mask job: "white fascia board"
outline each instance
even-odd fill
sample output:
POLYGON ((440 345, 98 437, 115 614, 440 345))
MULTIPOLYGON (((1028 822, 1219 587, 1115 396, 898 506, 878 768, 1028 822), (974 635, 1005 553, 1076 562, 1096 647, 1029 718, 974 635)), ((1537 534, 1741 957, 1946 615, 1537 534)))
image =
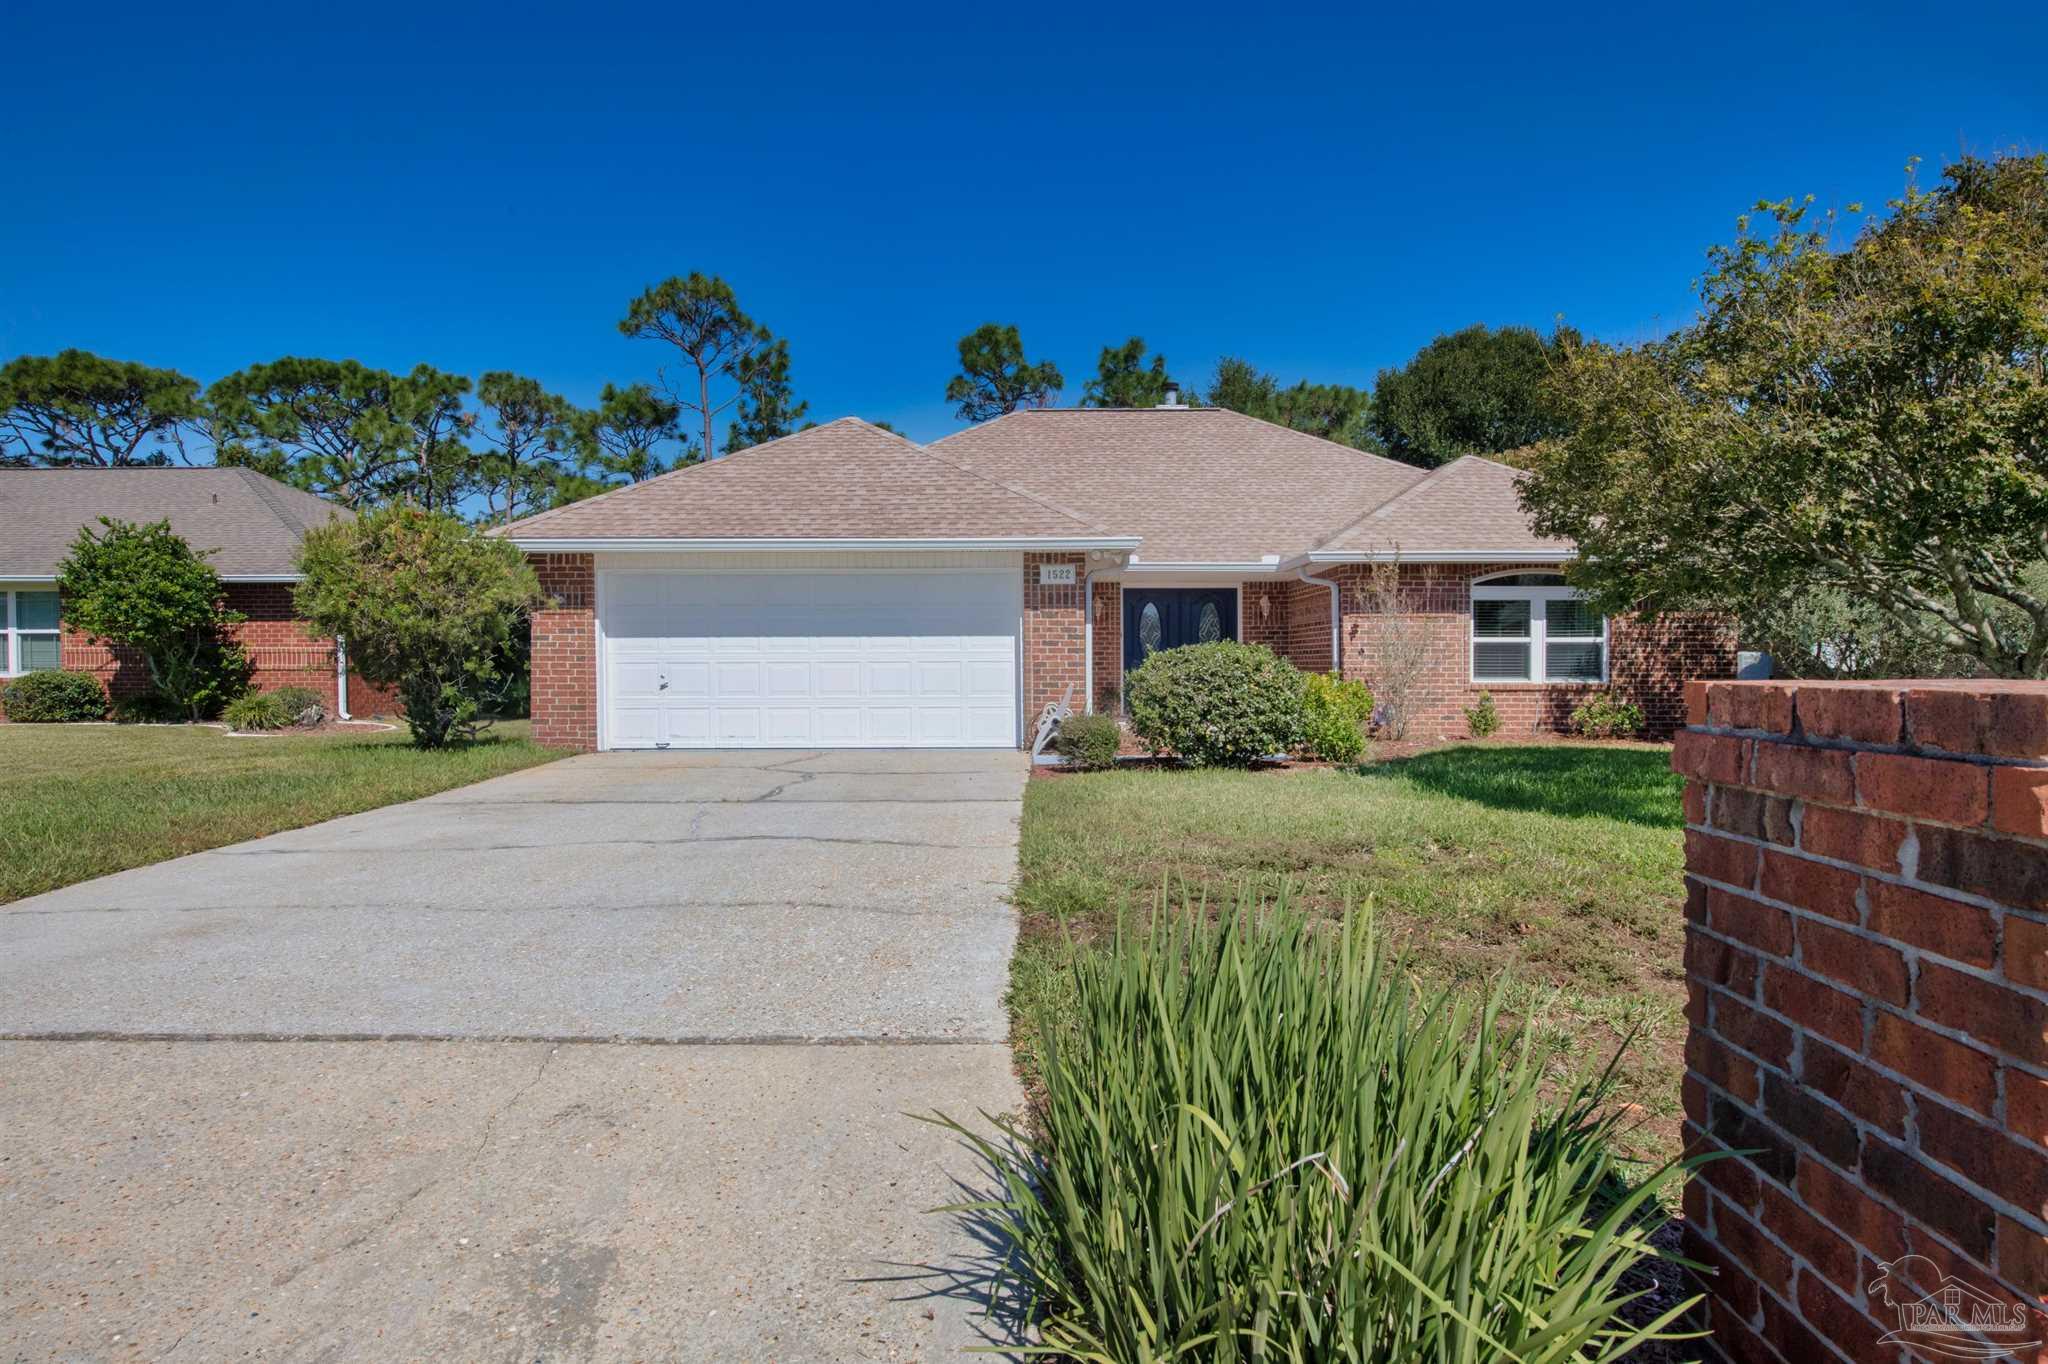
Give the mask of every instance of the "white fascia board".
POLYGON ((1580 557, 1576 551, 1484 550, 1418 552, 1388 551, 1353 552, 1312 551, 1288 561, 1286 567, 1293 568, 1322 564, 1375 563, 1570 563, 1580 557))
POLYGON ((41 574, 0 572, 0 583, 17 582, 31 582, 40 583, 57 581, 57 576, 53 574, 41 574))
POLYGON ((1240 577, 1278 574, 1283 570, 1277 554, 1254 561, 1229 562, 1219 561, 1148 561, 1134 557, 1122 570, 1123 576, 1172 575, 1210 575, 1240 577))
POLYGON ((518 549, 539 553, 649 552, 814 551, 887 551, 1010 550, 1033 551, 1083 550, 1133 550, 1140 542, 1138 537, 1025 537, 897 539, 846 538, 608 539, 576 538, 508 537, 518 549))

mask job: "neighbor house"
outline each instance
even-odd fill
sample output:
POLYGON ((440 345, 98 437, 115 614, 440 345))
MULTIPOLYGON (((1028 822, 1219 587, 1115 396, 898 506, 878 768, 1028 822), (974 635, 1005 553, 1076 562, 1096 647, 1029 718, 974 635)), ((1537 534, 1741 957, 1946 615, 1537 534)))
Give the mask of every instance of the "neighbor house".
POLYGON ((315 496, 244 468, 131 467, 0 470, 0 678, 55 667, 94 673, 116 698, 149 690, 146 666, 130 649, 105 647, 66 627, 56 585, 57 569, 82 528, 99 529, 100 518, 143 524, 164 521, 195 550, 202 551, 223 581, 225 604, 246 618, 230 629, 253 663, 252 686, 261 691, 292 684, 310 689, 341 712, 389 709, 389 697, 374 695, 338 669, 333 639, 318 636, 297 616, 292 599, 300 543, 307 530, 353 514, 315 496))
POLYGON ((1683 724, 1683 681, 1733 673, 1732 638, 1710 618, 1601 619, 1560 577, 1573 547, 1535 534, 1517 499, 1514 469, 1476 457, 1426 471, 1222 409, 1169 406, 1148 410, 1021 410, 923 446, 851 417, 528 518, 500 531, 529 554, 553 600, 532 622, 533 717, 542 742, 585 749, 763 746, 1013 746, 1028 743, 1040 708, 1068 697, 1075 709, 1115 710, 1124 674, 1152 651, 1215 638, 1264 643, 1302 667, 1380 682, 1391 651, 1412 659, 1412 734, 1463 734, 1465 708, 1489 691, 1509 732, 1561 727, 1584 698, 1608 690, 1641 704, 1655 733, 1683 724))

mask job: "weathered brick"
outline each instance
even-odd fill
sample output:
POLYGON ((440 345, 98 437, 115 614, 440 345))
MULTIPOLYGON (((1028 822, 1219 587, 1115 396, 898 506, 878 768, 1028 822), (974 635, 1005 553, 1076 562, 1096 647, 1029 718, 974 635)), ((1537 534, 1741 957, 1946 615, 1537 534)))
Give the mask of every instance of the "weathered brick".
POLYGON ((1764 1002, 1772 1010, 1791 1018, 1807 1031, 1817 1033, 1851 1049, 1860 1049, 1863 1039, 1863 1003, 1858 997, 1836 989, 1785 967, 1772 964, 1765 981, 1764 1002))
POLYGON ((1753 887, 1756 882, 1760 851, 1756 846, 1689 828, 1685 834, 1686 866, 1692 873, 1746 889, 1753 887))
POLYGON ((1892 1260, 1906 1254, 1905 1222, 1898 1212, 1873 1197, 1863 1185, 1819 1161, 1801 1161, 1795 1184, 1798 1192, 1812 1210, 1877 1259, 1892 1260))
MULTIPOLYGON (((1726 1300, 1744 1317, 1752 1316, 1757 1309, 1755 1282, 1745 1268, 1731 1261, 1714 1241, 1695 1224, 1688 1222, 1681 1229, 1681 1251, 1685 1258, 1706 1267, 1706 1272, 1700 1279, 1705 1291, 1726 1300)), ((1715 1161, 1714 1165, 1730 1165, 1733 1161, 1715 1161)))
POLYGON ((1750 898, 1715 887, 1708 887, 1707 898, 1710 924, 1714 931, 1767 953, 1779 956, 1791 956, 1794 940, 1792 918, 1786 911, 1750 898))
POLYGON ((2001 1278, 2020 1292, 2032 1295, 2038 1300, 2048 1299, 2048 1236, 2001 1213, 1996 1220, 1996 1267, 2001 1278))
POLYGON ((1708 682, 1702 678, 1685 681, 1683 688, 1686 719, 1686 724, 1693 726, 1704 726, 1708 721, 1708 682))
POLYGON ((1865 895, 1868 905, 1868 927, 1875 933, 1951 959, 1986 968, 1995 964, 1996 928, 1990 913, 1981 907, 1873 878, 1866 884, 1865 895))
POLYGON ((1905 696, 1911 737, 1915 744, 1958 753, 2017 758, 2048 757, 2048 686, 2006 683, 1989 686, 1912 687, 1905 696))
POLYGON ((1897 745, 1902 737, 1902 693, 1896 688, 1861 685, 1809 685, 1800 687, 1795 703, 1801 730, 1807 737, 1879 745, 1897 745))
POLYGON ((1793 1033, 1786 1025, 1725 994, 1716 993, 1712 998, 1710 1027, 1731 1044, 1749 1053, 1765 1064, 1782 1068, 1789 1068, 1793 1049, 1793 1033))
POLYGON ((1804 808, 1801 818, 1801 848, 1817 855, 1893 873, 1900 869, 1899 849, 1907 831, 1906 825, 1894 819, 1825 806, 1809 805, 1804 808))
POLYGON ((1756 957, 1739 946, 1697 933, 1687 934, 1684 950, 1685 968, 1688 974, 1722 987, 1743 998, 1753 998, 1756 993, 1758 962, 1756 957))
POLYGON ((1745 1107, 1717 1095, 1710 1099, 1707 1132, 1728 1149, 1746 1152, 1744 1158, 1760 1172, 1789 1186, 1795 1174, 1798 1162, 1794 1147, 1785 1136, 1745 1107))
POLYGON ((1717 1201, 1714 1211, 1714 1227, 1720 1244, 1765 1286, 1790 1285, 1794 1267, 1787 1253, 1766 1235, 1756 1221, 1729 1205, 1717 1201))
POLYGON ((1682 798, 1685 819, 1688 824, 1705 824, 1709 822, 1708 811, 1708 793, 1712 788, 1699 781, 1688 781, 1685 785, 1682 798))
POLYGON ((1905 1018, 1879 1010, 1870 1024, 1868 1054, 1875 1063, 1909 1078, 1917 1084, 1987 1115, 1995 1110, 1997 1090, 1997 1061, 1992 1055, 1921 1026, 1905 1018))
POLYGON ((1905 1005, 1909 980, 1902 953, 1884 943, 1805 918, 1796 926, 1801 963, 1809 970, 1839 982, 1851 990, 1893 1005, 1905 1005))
POLYGON ((1760 1199, 1760 1176, 1746 1161, 1732 1154, 1694 1122, 1683 1123, 1681 1135, 1687 1156, 1714 1156, 1700 1165, 1700 1177, 1723 1198, 1753 1216, 1760 1199))
POLYGON ((2002 1071, 2007 1129, 2017 1135, 2039 1144, 2048 1145, 2048 1079, 2007 1065, 2002 1071))
POLYGON ((1853 1168, 1856 1162, 1859 1139, 1854 1123, 1847 1117, 1783 1074, 1773 1071, 1763 1073, 1762 1115, 1780 1130, 1811 1148, 1838 1167, 1853 1168))
POLYGON ((1901 1085, 1875 1071, 1851 1054, 1859 1044, 1848 1044, 1852 1051, 1844 1051, 1809 1035, 1802 1049, 1799 1074, 1803 1084, 1843 1106, 1862 1120, 1896 1136, 1904 1134, 1908 1101, 1901 1085))
POLYGON ((1918 828, 1917 880, 1985 897, 2013 907, 2031 910, 2048 910, 2048 846, 1931 825, 1918 828))
POLYGON ((1694 1029, 1689 1032, 1685 1046, 1685 1054, 1688 1067, 1709 1082, 1746 1103, 1754 1103, 1759 1095, 1758 1069, 1754 1062, 1731 1051, 1702 1030, 1694 1029))
POLYGON ((1977 1038, 2013 1058, 2034 1065, 2048 1066, 2048 1002, 1930 961, 1922 961, 1912 989, 1917 1013, 1929 1020, 1977 1038))
POLYGON ((1792 732, 1793 706, 1793 689, 1785 684, 1723 681, 1711 684, 1708 689, 1708 723, 1719 728, 1759 730, 1782 734, 1792 732))
POLYGON ((2000 766, 1991 769, 1991 826, 1997 830, 2033 838, 2048 838, 2048 767, 2030 766, 2000 766))
POLYGON ((1829 1265, 1816 1265, 1828 1279, 1834 1279, 1834 1287, 1813 1273, 1801 1270, 1797 1287, 1797 1303, 1802 1317, 1807 1325, 1855 1360, 1881 1360, 1892 1350, 1882 1342, 1889 1328, 1874 1321, 1851 1300, 1859 1290, 1853 1270, 1846 1283, 1834 1277, 1829 1265))
POLYGON ((1871 809, 1962 825, 1982 824, 1989 813, 1989 769, 1977 764, 1897 754, 1860 753, 1855 757, 1855 781, 1859 803, 1871 809))
POLYGON ((2002 970, 2006 978, 2018 984, 2037 989, 2048 989, 2048 925, 2016 914, 2007 914, 2004 919, 2003 955, 2002 970))
POLYGON ((1874 1136, 1865 1140, 1862 1153, 1862 1171, 1869 1188, 1980 1261, 1990 1254, 1993 1235, 1993 1212, 1974 1194, 1936 1173, 1939 1167, 1911 1152, 1874 1136))
POLYGON ((2039 1218, 2048 1210, 2048 1155, 2013 1141, 1994 1127, 1931 1101, 1920 1105, 1916 1113, 1919 1147, 1924 1153, 1985 1189, 2039 1218))
POLYGON ((1773 849, 1766 849, 1759 888, 1765 896, 1852 923, 1858 922, 1861 915, 1857 898, 1863 880, 1857 873, 1773 849))
POLYGON ((1675 736, 1671 764, 1673 772, 1719 786, 1747 784, 1753 740, 1686 730, 1675 736))
POLYGON ((1855 793, 1854 756, 1844 751, 1811 747, 1788 742, 1759 741, 1755 748, 1753 785, 1769 791, 1842 805, 1853 804, 1855 793))
POLYGON ((1717 789, 1711 822, 1714 827, 1730 833, 1789 846, 1795 841, 1791 799, 1759 791, 1730 787, 1717 789))

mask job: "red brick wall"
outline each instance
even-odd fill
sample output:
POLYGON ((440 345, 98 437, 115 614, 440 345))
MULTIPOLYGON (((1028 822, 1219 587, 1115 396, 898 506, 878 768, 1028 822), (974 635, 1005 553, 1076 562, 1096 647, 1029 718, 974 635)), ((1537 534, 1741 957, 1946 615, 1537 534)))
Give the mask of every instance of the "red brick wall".
POLYGON ((1021 731, 1028 746, 1037 717, 1045 705, 1059 701, 1071 683, 1071 705, 1080 710, 1084 704, 1086 619, 1082 599, 1086 566, 1084 556, 1075 553, 1028 553, 1023 556, 1023 722, 1021 731), (1038 583, 1038 567, 1042 564, 1072 564, 1075 568, 1076 584, 1049 586, 1038 583))
MULTIPOLYGON (((1479 565, 1400 564, 1395 617, 1425 634, 1428 659, 1418 699, 1411 702, 1410 738, 1453 736, 1468 732, 1464 712, 1484 690, 1492 694, 1505 734, 1567 730, 1571 710, 1592 694, 1609 690, 1643 708, 1648 735, 1661 738, 1684 722, 1683 683, 1695 679, 1733 676, 1735 639, 1729 625, 1709 616, 1670 617, 1653 625, 1622 617, 1610 624, 1610 684, 1471 683, 1469 654, 1471 585, 1475 578, 1511 571, 1555 571, 1549 567, 1500 563, 1479 565)), ((1373 570, 1371 565, 1341 565, 1322 573, 1342 585, 1344 676, 1373 681, 1386 618, 1371 610, 1373 570)), ((1305 628, 1297 649, 1307 646, 1305 628)))
MULTIPOLYGON (((1938 1290, 1945 1275, 2006 1304, 2048 1302, 2048 683, 1733 683, 1689 688, 1691 726, 1678 736, 1672 766, 1686 776, 1688 1030, 1684 1095, 1688 1138, 1697 1150, 1752 1150, 1711 1164, 1686 1191, 1688 1253, 1719 1271, 1706 1282, 1716 1344, 1741 1361, 1879 1360, 1899 1357, 1878 1338, 1899 1324, 1892 1306, 1938 1290), (1880 1288, 1884 1264, 1924 1256, 1880 1288)), ((2029 1312, 2024 1332, 1985 1340, 2009 1345, 2048 1339, 2048 1316, 2029 1312)))
POLYGON ((1123 649, 1122 630, 1123 608, 1120 583, 1112 580, 1098 580, 1094 583, 1093 658, 1094 712, 1114 715, 1120 711, 1123 649))
MULTIPOLYGON (((291 584, 228 583, 223 594, 227 607, 246 616, 228 631, 244 647, 253 665, 251 686, 259 692, 297 685, 317 693, 331 710, 336 702, 336 684, 332 638, 314 635, 294 611, 291 584)), ((67 627, 61 641, 61 662, 64 669, 94 673, 116 698, 146 693, 150 686, 146 668, 139 654, 127 647, 106 647, 67 627)), ((398 708, 392 695, 350 674, 350 710, 357 716, 394 713, 398 708)))
POLYGON ((547 608, 534 612, 531 621, 531 710, 534 739, 545 746, 591 752, 597 747, 597 668, 594 558, 587 554, 538 554, 528 556, 551 603, 547 608))

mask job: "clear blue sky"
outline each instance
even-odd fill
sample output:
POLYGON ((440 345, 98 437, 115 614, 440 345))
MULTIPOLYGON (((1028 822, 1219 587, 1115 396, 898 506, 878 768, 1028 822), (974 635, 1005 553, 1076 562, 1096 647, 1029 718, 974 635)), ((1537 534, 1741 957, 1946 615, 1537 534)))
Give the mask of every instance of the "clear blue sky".
POLYGON ((637 12, 603 5, 211 6, 13 4, 0 18, 9 69, 0 238, 0 357, 72 346, 177 367, 207 382, 244 363, 291 353, 531 373, 583 403, 606 381, 654 377, 659 348, 616 334, 626 301, 654 279, 695 269, 725 275, 750 311, 791 342, 796 385, 817 419, 861 414, 931 439, 957 425, 942 396, 960 335, 986 319, 1018 323, 1031 353, 1058 361, 1075 396, 1101 345, 1141 333, 1182 378, 1204 384, 1219 354, 1240 353, 1284 378, 1364 383, 1441 332, 1474 322, 1573 325, 1609 339, 1643 338, 1686 318, 1702 254, 1759 195, 1878 201, 1897 191, 1906 159, 2048 143, 2048 4, 1959 6, 1458 6, 1344 7, 1340 17, 1246 5, 1110 7, 666 4, 637 12))

